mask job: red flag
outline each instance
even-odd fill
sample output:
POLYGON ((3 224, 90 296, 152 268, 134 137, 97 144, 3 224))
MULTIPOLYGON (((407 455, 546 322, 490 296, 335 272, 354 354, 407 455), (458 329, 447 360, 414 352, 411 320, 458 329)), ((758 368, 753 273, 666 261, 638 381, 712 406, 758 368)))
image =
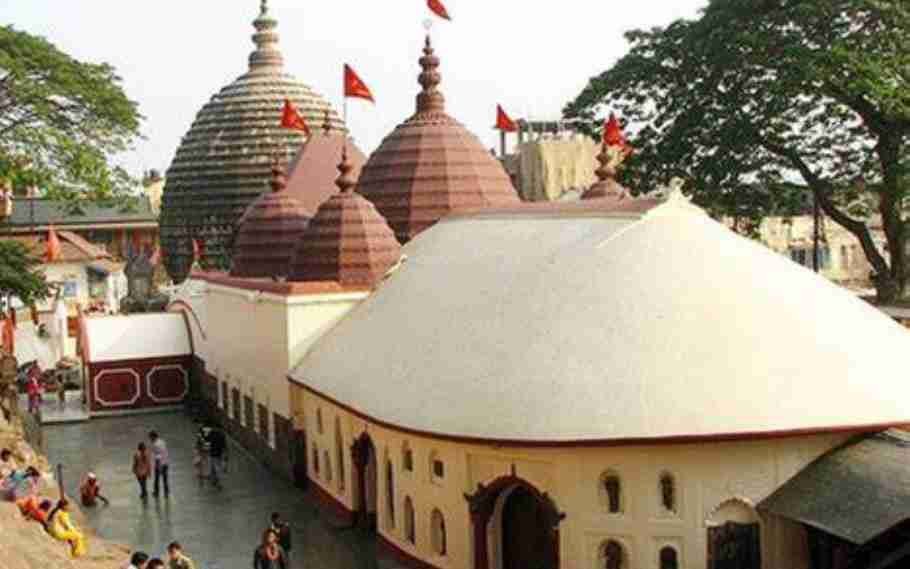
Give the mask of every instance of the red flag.
POLYGON ((603 134, 603 143, 609 146, 626 146, 627 143, 617 118, 611 113, 609 119, 605 122, 603 134))
POLYGON ((300 131, 304 133, 308 136, 310 135, 310 130, 304 119, 297 111, 289 99, 285 99, 284 106, 282 114, 281 127, 300 131))
POLYGON ((427 4, 430 10, 438 16, 443 19, 451 21, 451 18, 441 0, 427 0, 427 4))
POLYGON ((46 262, 54 262, 60 259, 62 251, 60 242, 55 230, 52 225, 48 231, 45 259, 46 262))
POLYGON ((349 65, 344 64, 344 93, 345 97, 365 99, 375 103, 372 93, 366 85, 349 65))
POLYGON ((15 332, 11 317, 6 317, 3 322, 2 333, 2 347, 8 354, 15 355, 15 332))
POLYGON ((202 247, 198 239, 193 239, 192 242, 193 263, 195 263, 200 259, 202 247))
POLYGON ((519 130, 518 124, 506 114, 501 105, 497 105, 497 115, 495 129, 505 132, 515 132, 519 130))

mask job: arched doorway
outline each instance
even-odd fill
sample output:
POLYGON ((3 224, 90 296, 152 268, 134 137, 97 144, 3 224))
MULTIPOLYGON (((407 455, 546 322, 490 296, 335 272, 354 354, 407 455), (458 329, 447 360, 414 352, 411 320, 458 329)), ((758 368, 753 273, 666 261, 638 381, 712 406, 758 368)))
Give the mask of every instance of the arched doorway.
POLYGON ((355 475, 356 485, 355 489, 354 502, 359 522, 372 529, 376 529, 377 497, 377 460, 375 446, 367 433, 363 433, 354 443, 351 448, 352 462, 356 471, 355 475))
POLYGON ((760 520, 753 506, 744 500, 734 498, 724 502, 712 511, 707 521, 708 531, 708 561, 707 565, 709 569, 761 569, 761 561, 760 520))
POLYGON ((507 476, 497 479, 488 486, 480 485, 474 495, 464 495, 469 503, 474 535, 474 569, 559 569, 559 539, 558 524, 564 518, 549 495, 540 492, 531 484, 515 476, 507 476))

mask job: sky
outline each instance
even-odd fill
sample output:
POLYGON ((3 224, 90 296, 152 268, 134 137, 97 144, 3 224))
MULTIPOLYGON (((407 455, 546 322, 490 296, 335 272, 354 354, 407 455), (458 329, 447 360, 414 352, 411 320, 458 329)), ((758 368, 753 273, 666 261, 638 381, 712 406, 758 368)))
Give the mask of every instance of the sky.
MULTIPOLYGON (((136 177, 149 168, 166 171, 180 141, 204 103, 221 88, 246 71, 248 54, 252 51, 252 21, 259 12, 259 0, 1 0, 0 23, 44 37, 75 58, 93 63, 108 62, 116 68, 128 97, 138 102, 143 117, 142 136, 133 149, 116 160, 136 177)), ((562 108, 584 88, 589 78, 609 68, 629 48, 622 34, 631 29, 665 25, 677 19, 695 17, 708 0, 635 0, 624 2, 591 0, 443 0, 454 21, 436 20, 431 30, 443 80, 441 88, 447 99, 447 111, 482 139, 486 147, 498 147, 498 135, 492 128, 497 102, 514 118, 558 119, 562 108)), ((425 21, 432 16, 423 0, 269 0, 270 13, 278 20, 286 71, 316 90, 341 111, 342 65, 349 62, 376 95, 376 106, 353 99, 349 104, 348 125, 359 147, 370 153, 393 128, 413 113, 425 21)))

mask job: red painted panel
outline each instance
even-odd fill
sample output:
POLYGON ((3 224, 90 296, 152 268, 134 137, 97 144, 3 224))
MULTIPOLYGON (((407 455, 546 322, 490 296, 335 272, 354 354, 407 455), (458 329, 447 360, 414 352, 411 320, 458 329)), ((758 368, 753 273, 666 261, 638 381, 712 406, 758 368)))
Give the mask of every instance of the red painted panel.
POLYGON ((159 367, 155 366, 147 373, 147 384, 148 394, 150 398, 164 402, 177 402, 181 401, 188 391, 188 372, 184 367, 178 364, 172 364, 159 367))
POLYGON ((90 364, 88 369, 90 406, 91 410, 97 412, 130 411, 179 404, 184 400, 188 386, 188 379, 192 364, 192 356, 176 356, 172 357, 127 360, 95 363, 90 364))

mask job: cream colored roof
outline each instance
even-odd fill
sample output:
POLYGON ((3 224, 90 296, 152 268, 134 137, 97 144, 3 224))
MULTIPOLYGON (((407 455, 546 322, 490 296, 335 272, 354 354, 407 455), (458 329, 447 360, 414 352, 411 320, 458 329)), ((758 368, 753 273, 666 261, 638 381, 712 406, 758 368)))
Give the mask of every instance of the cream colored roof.
POLYGON ((910 386, 900 359, 910 348, 909 333, 861 300, 759 244, 740 237, 686 203, 673 199, 634 221, 594 216, 551 218, 536 214, 450 218, 425 232, 406 247, 403 266, 314 346, 292 373, 292 379, 373 418, 404 428, 447 435, 505 440, 553 442, 757 434, 795 430, 818 430, 910 422, 910 386))
POLYGON ((186 322, 182 315, 174 313, 154 313, 124 316, 92 317, 85 317, 85 327, 88 362, 105 362, 187 355, 193 354, 186 322))

